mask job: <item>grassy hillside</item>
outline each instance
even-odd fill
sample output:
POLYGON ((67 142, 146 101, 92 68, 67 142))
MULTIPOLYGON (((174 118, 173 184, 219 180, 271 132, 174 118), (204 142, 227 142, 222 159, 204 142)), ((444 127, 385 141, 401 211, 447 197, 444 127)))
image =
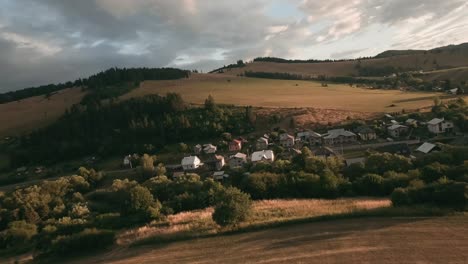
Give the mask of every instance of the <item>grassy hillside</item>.
MULTIPOLYGON (((362 60, 360 62, 360 67, 373 67, 380 68, 389 66, 406 69, 414 69, 428 71, 466 66, 468 66, 468 45, 461 45, 444 47, 428 51, 387 51, 376 56, 375 58, 362 60)), ((355 76, 359 74, 357 69, 358 61, 340 61, 336 62, 306 63, 287 63, 265 62, 256 62, 248 63, 245 67, 228 69, 223 70, 226 74, 235 75, 240 74, 246 71, 261 72, 285 72, 314 77, 319 75, 336 76, 355 76)), ((447 78, 452 76, 443 76, 447 78)))
POLYGON ((53 122, 58 118, 69 108, 74 104, 79 103, 86 93, 81 91, 79 88, 70 88, 58 92, 47 98, 44 95, 32 97, 18 101, 2 104, 0 104, 0 136, 14 136, 49 124, 53 122))
POLYGON ((75 262, 98 263, 136 263, 140 264, 157 262, 166 263, 184 263, 188 262, 205 263, 342 263, 344 259, 348 263, 412 263, 419 262, 442 263, 464 263, 468 257, 468 242, 467 215, 456 217, 432 218, 382 218, 352 219, 295 225, 249 233, 179 242, 155 246, 133 247, 125 249, 116 249, 106 254, 82 259, 75 262))
POLYGON ((435 97, 444 95, 439 93, 403 92, 396 90, 373 90, 353 87, 343 84, 331 84, 323 88, 320 82, 302 81, 275 80, 239 77, 219 74, 203 74, 187 79, 171 81, 148 81, 143 83, 140 88, 136 89, 121 98, 125 99, 150 94, 165 94, 169 92, 180 93, 186 101, 201 104, 211 94, 218 103, 241 105, 247 105, 263 107, 283 107, 287 108, 304 107, 369 112, 394 112, 403 109, 415 109, 432 105, 435 97), (395 106, 390 107, 393 103, 395 106))

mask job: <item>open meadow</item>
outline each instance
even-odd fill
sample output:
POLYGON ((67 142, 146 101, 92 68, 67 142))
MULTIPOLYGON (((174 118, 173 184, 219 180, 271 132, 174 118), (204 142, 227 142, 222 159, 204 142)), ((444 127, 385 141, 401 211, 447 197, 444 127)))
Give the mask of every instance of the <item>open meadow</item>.
POLYGON ((211 94, 217 103, 240 105, 247 105, 261 107, 288 108, 316 108, 366 112, 395 112, 403 109, 410 110, 431 106, 435 97, 444 97, 445 95, 440 93, 420 92, 404 92, 396 90, 375 90, 354 87, 344 84, 328 84, 328 87, 322 87, 321 83, 312 81, 278 80, 237 77, 218 74, 209 74, 201 75, 195 74, 192 78, 172 81, 146 81, 138 88, 123 96, 123 99, 151 94, 165 94, 171 92, 180 93, 186 101, 200 105, 211 94))

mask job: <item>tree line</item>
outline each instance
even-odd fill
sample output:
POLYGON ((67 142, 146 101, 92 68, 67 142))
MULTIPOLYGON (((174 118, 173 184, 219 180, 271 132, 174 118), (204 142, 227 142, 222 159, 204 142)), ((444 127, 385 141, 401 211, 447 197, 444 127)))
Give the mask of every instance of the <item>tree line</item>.
POLYGON ((312 59, 305 60, 293 59, 286 59, 275 57, 258 57, 253 60, 255 62, 265 62, 286 63, 321 63, 334 62, 353 61, 366 60, 374 58, 372 57, 362 57, 354 59, 339 59, 335 60, 329 59, 324 60, 312 59))

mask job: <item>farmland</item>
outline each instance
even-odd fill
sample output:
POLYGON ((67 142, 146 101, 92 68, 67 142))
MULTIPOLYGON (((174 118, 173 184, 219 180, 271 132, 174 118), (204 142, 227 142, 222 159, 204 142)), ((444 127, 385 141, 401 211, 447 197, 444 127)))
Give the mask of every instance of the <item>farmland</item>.
POLYGON ((465 263, 468 258, 468 216, 453 216, 440 218, 375 218, 339 220, 290 226, 248 233, 165 244, 158 246, 144 246, 125 249, 117 249, 104 255, 89 258, 84 262, 91 263, 152 263, 156 262, 167 263, 185 263, 189 262, 204 263, 341 263, 345 260, 349 263, 413 263, 417 262, 438 263, 465 263))
POLYGON ((304 107, 366 112, 392 112, 427 107, 433 104, 434 98, 445 94, 437 93, 415 92, 404 92, 396 90, 373 90, 353 87, 343 84, 330 84, 326 87, 322 87, 321 83, 309 81, 274 80, 238 77, 218 74, 207 74, 203 75, 196 75, 188 79, 172 81, 146 81, 137 89, 127 94, 122 98, 128 98, 150 94, 159 94, 163 95, 169 92, 180 93, 186 101, 198 104, 202 104, 210 93, 218 103, 240 105, 248 105, 261 107, 288 108, 304 107))
MULTIPOLYGON (((452 98, 440 93, 414 92, 404 92, 396 90, 374 90, 354 87, 344 84, 328 84, 328 87, 322 87, 321 83, 308 81, 275 80, 239 77, 220 74, 193 74, 190 78, 178 80, 162 81, 145 81, 136 89, 120 97, 120 101, 152 94, 159 94, 164 95, 169 92, 180 93, 187 102, 201 105, 210 94, 214 97, 217 103, 239 105, 246 105, 269 108, 307 108, 306 112, 314 112, 305 119, 313 122, 322 123, 326 121, 342 121, 349 117, 354 118, 367 117, 369 113, 392 112, 422 108, 432 106, 434 97, 452 98)), ((0 136, 7 136, 16 135, 42 127, 53 122, 74 104, 79 103, 85 94, 77 88, 63 90, 53 95, 48 99, 44 96, 38 96, 0 105, 0 136)))

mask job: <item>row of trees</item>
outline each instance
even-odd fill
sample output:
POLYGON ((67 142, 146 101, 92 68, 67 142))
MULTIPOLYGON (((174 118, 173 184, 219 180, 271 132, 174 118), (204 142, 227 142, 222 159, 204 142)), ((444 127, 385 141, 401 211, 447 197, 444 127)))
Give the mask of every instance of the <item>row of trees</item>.
POLYGON ((255 62, 265 62, 286 63, 320 63, 333 62, 354 61, 358 61, 363 60, 372 59, 372 57, 363 57, 355 59, 341 59, 333 60, 329 59, 323 60, 312 59, 304 60, 293 59, 293 60, 286 59, 274 57, 258 57, 253 60, 255 62))

